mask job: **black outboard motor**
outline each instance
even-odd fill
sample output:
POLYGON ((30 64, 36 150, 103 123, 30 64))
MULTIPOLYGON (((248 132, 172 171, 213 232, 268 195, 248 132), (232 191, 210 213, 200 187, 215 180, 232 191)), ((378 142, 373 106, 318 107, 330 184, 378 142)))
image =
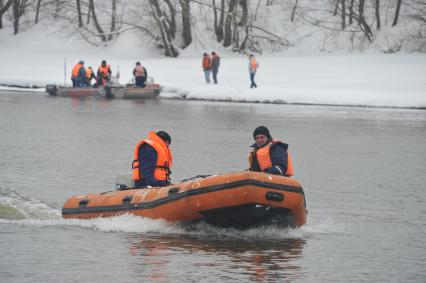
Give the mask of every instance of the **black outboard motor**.
POLYGON ((49 84, 51 85, 46 85, 46 91, 49 95, 53 96, 57 96, 57 90, 58 90, 56 85, 53 85, 49 84))

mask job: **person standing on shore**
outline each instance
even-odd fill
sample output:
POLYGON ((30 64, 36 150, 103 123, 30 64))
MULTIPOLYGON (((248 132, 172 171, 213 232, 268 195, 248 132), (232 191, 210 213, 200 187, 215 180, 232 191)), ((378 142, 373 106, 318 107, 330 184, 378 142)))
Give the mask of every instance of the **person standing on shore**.
POLYGON ((217 75, 220 64, 220 57, 214 52, 212 52, 211 55, 212 57, 211 62, 212 72, 214 84, 217 84, 217 75))
POLYGON ((211 65, 211 60, 210 56, 206 53, 204 53, 203 56, 202 63, 202 67, 204 72, 206 83, 210 83, 210 79, 211 65))
POLYGON ((250 54, 249 59, 249 67, 250 79, 251 83, 250 88, 257 88, 257 85, 254 80, 255 75, 259 66, 255 57, 253 54, 250 54))

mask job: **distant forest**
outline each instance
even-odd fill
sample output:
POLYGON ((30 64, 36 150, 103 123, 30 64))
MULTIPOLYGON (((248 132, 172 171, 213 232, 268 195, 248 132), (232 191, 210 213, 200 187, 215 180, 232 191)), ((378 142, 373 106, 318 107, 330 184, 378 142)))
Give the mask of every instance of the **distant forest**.
POLYGON ((357 50, 379 45, 383 52, 390 53, 402 51, 413 52, 426 52, 426 0, 420 0, 247 0, 104 0, 100 1, 88 0, 0 0, 0 33, 6 30, 15 35, 36 25, 45 24, 56 27, 62 33, 80 38, 90 44, 97 46, 106 46, 126 32, 132 32, 149 42, 167 56, 176 57, 193 43, 202 47, 212 41, 235 52, 247 53, 279 52, 292 47, 318 43, 317 49, 343 49, 357 50))

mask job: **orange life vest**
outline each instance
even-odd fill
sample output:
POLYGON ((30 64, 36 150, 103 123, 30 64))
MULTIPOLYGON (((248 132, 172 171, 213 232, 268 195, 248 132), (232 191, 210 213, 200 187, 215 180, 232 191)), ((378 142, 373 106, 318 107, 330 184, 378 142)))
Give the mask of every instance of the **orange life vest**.
MULTIPOLYGON (((257 160, 261 171, 262 172, 267 168, 273 167, 272 162, 270 156, 270 150, 271 146, 277 143, 281 143, 281 141, 277 140, 272 140, 269 144, 263 147, 258 149, 255 153, 256 153, 257 160)), ((292 160, 290 153, 287 152, 287 171, 283 172, 285 176, 289 176, 289 177, 294 175, 294 172, 292 160)), ((253 153, 255 152, 252 152, 249 157, 250 166, 252 167, 253 157, 253 153)))
POLYGON ((147 144, 153 147, 157 154, 157 159, 156 166, 154 172, 154 178, 158 181, 166 181, 170 180, 170 176, 171 172, 170 170, 172 166, 172 156, 171 152, 169 148, 166 144, 161 138, 157 136, 155 132, 151 131, 148 135, 148 138, 140 141, 136 146, 134 152, 134 159, 132 165, 133 172, 132 176, 132 180, 137 181, 141 180, 142 178, 139 167, 141 161, 138 158, 140 148, 143 144, 147 144))
POLYGON ((86 68, 86 78, 90 80, 92 78, 93 70, 88 68, 87 70, 86 68))
POLYGON ((107 76, 109 72, 110 68, 110 65, 108 64, 104 67, 101 65, 98 69, 98 73, 102 75, 103 76, 107 76))
POLYGON ((144 76, 145 76, 145 69, 141 66, 136 66, 135 69, 135 77, 144 76))
POLYGON ((258 66, 258 64, 255 58, 251 58, 253 59, 250 59, 250 68, 254 71, 256 71, 258 66))
POLYGON ((211 61, 210 57, 206 56, 204 57, 203 58, 202 63, 202 67, 205 69, 210 69, 211 67, 211 61))
POLYGON ((72 72, 72 77, 74 78, 78 77, 78 75, 79 71, 82 66, 82 64, 77 64, 73 67, 72 72))

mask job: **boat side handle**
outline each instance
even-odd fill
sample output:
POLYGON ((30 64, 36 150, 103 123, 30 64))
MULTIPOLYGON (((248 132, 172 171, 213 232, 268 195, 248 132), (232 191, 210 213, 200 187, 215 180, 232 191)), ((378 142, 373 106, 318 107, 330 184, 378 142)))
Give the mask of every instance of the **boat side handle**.
POLYGON ((283 194, 279 192, 274 192, 270 191, 265 194, 266 201, 267 200, 268 200, 280 202, 284 200, 284 196, 283 194))
POLYGON ((89 204, 89 199, 83 199, 79 201, 79 206, 87 206, 88 202, 89 204))
POLYGON ((131 201, 133 197, 132 195, 127 195, 129 196, 125 196, 122 200, 122 203, 125 204, 129 204, 131 201))
POLYGON ((179 188, 178 187, 176 188, 172 188, 169 190, 169 194, 174 194, 179 192, 179 188))

